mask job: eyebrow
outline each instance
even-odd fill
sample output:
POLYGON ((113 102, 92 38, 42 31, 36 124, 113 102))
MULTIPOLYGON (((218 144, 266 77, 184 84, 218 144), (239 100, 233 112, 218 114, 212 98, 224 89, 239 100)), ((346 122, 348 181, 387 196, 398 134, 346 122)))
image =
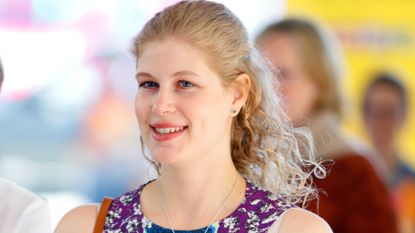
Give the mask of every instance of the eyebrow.
POLYGON ((180 71, 173 74, 173 76, 181 76, 188 75, 200 77, 199 76, 197 73, 190 71, 186 71, 186 70, 184 71, 180 71))
POLYGON ((153 76, 151 74, 144 72, 139 72, 134 76, 137 78, 141 76, 146 77, 152 78, 153 76))
MULTIPOLYGON (((185 70, 183 71, 179 71, 173 74, 172 76, 183 76, 188 75, 200 77, 199 76, 197 73, 190 71, 185 70)), ((149 73, 145 72, 139 72, 134 76, 137 78, 141 76, 143 77, 154 78, 154 76, 149 73)))

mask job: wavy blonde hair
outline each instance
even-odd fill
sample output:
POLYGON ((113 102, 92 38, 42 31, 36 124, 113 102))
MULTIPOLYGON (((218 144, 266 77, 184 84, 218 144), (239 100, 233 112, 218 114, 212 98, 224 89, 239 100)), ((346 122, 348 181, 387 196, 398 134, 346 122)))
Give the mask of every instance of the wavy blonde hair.
MULTIPOLYGON (((207 58, 209 66, 218 73, 224 86, 228 86, 242 73, 248 74, 252 83, 246 103, 237 116, 233 120, 230 140, 232 159, 239 173, 257 185, 278 194, 291 204, 297 204, 315 196, 315 191, 311 184, 313 174, 318 177, 323 177, 326 171, 315 160, 313 145, 310 134, 304 130, 294 130, 289 123, 280 105, 280 99, 276 92, 276 83, 273 83, 273 74, 248 38, 248 33, 238 18, 222 4, 206 1, 182 1, 163 10, 150 19, 134 40, 133 51, 138 61, 143 48, 147 43, 170 38, 175 38, 188 43, 204 52, 207 58), (300 134, 307 139, 305 145, 298 145, 294 134, 300 134), (301 156, 299 146, 307 148, 306 155, 301 156)), ((158 170, 160 165, 152 161, 158 170)))

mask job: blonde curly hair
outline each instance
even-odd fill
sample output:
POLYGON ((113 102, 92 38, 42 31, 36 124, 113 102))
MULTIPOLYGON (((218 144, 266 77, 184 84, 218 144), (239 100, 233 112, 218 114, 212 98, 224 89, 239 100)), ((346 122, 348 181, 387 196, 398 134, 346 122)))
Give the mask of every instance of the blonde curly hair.
MULTIPOLYGON (((248 74, 251 79, 251 86, 248 97, 247 102, 233 121, 230 143, 233 162, 240 174, 260 187, 267 189, 279 195, 291 204, 304 203, 315 196, 316 192, 311 183, 313 174, 317 177, 325 177, 325 170, 315 159, 311 134, 304 129, 293 129, 283 111, 280 104, 280 98, 276 93, 277 83, 274 83, 273 74, 248 37, 248 33, 238 18, 222 4, 206 1, 182 1, 163 10, 150 19, 134 40, 133 51, 138 61, 143 48, 147 43, 162 40, 168 38, 176 38, 204 51, 210 67, 220 75, 224 86, 228 86, 242 73, 248 74), (298 145, 295 134, 301 134, 305 139, 306 145, 298 145), (302 151, 307 154, 300 155, 300 146, 302 151)), ((150 160, 159 170, 159 163, 150 160)))

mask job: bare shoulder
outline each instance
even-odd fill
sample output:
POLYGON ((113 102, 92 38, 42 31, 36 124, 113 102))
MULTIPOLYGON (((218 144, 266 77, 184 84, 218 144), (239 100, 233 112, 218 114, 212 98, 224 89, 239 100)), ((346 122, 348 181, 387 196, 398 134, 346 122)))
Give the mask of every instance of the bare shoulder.
POLYGON ((322 218, 315 214, 309 211, 303 209, 297 208, 293 208, 288 210, 280 217, 282 217, 279 228, 278 233, 333 233, 329 226, 322 218))
POLYGON ((54 233, 76 233, 93 232, 94 227, 97 215, 97 211, 98 205, 94 205, 85 205, 77 207, 66 213, 64 217, 60 221, 55 229, 54 233))

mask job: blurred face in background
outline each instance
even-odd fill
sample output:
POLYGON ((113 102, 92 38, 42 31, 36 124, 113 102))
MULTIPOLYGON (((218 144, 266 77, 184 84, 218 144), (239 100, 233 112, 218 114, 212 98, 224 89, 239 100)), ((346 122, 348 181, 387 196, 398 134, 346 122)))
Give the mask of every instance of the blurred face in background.
POLYGON ((319 91, 317 86, 313 81, 306 69, 303 61, 304 59, 300 50, 293 36, 286 33, 279 32, 277 33, 270 33, 266 35, 259 41, 259 45, 263 53, 275 66, 279 71, 275 73, 278 78, 280 86, 280 91, 284 99, 284 106, 287 113, 294 126, 301 126, 308 117, 312 114, 317 100, 319 91))
POLYGON ((405 119, 403 105, 401 97, 398 91, 393 87, 386 84, 377 84, 370 89, 367 98, 367 107, 365 115, 366 126, 370 137, 375 146, 386 146, 392 144, 405 119))

